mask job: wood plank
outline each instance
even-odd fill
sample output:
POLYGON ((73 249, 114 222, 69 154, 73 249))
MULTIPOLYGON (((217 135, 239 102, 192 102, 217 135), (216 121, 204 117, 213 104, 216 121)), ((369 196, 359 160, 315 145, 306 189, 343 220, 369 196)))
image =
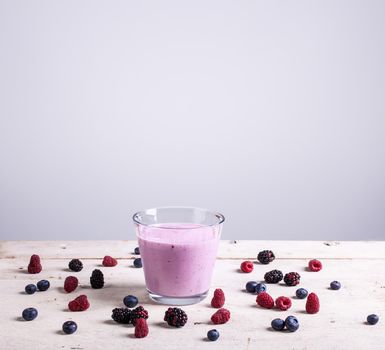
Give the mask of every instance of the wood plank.
MULTIPOLYGON (((131 261, 123 260, 114 268, 102 268, 106 278, 106 287, 100 290, 94 290, 89 287, 89 275, 94 268, 100 268, 100 259, 87 259, 83 270, 77 274, 82 285, 78 292, 69 294, 62 292, 63 279, 70 273, 67 269, 68 258, 47 259, 44 263, 44 271, 38 275, 30 275, 19 269, 25 262, 28 253, 21 258, 0 259, 0 276, 2 323, 0 330, 0 349, 106 349, 131 348, 140 350, 153 347, 173 349, 259 349, 264 348, 281 349, 383 349, 385 338, 385 261, 331 259, 324 261, 324 269, 318 273, 306 272, 304 259, 277 260, 268 266, 255 264, 255 270, 250 274, 239 273, 239 260, 219 259, 216 264, 212 288, 222 288, 227 295, 226 306, 232 313, 232 318, 227 325, 213 326, 209 321, 214 310, 209 305, 210 298, 197 305, 183 307, 189 315, 189 321, 183 329, 169 329, 162 320, 166 307, 152 303, 146 294, 142 269, 131 268, 131 261), (247 280, 261 280, 265 272, 275 267, 285 272, 298 270, 302 275, 301 286, 317 293, 321 300, 321 312, 315 316, 304 313, 305 300, 293 299, 293 308, 286 312, 262 309, 255 304, 255 296, 244 292, 244 286, 247 280), (136 294, 149 313, 150 335, 144 339, 134 339, 132 326, 119 325, 110 320, 111 309, 122 305, 122 298, 128 294, 136 294), (272 318, 285 317, 290 314, 296 315, 300 322, 300 328, 296 333, 274 332, 269 328, 272 318), (67 302, 80 293, 88 294, 92 307, 85 312, 75 313, 67 311, 67 302), (43 278, 49 279, 52 285, 50 290, 29 295, 23 293, 24 286, 43 278), (21 311, 28 306, 38 307, 39 317, 31 322, 19 321, 21 311), (70 319, 75 320, 79 326, 78 332, 72 335, 63 335, 60 329, 63 322, 70 319), (221 333, 220 339, 214 343, 205 341, 207 330, 217 328, 221 333), (377 326, 369 326, 363 323, 369 313, 377 313, 382 318, 377 326), (329 281, 336 279, 342 281, 343 287, 340 291, 328 290, 329 281)), ((280 285, 268 285, 269 291, 274 298, 280 295, 293 296, 296 289, 280 285)), ((38 251, 45 250, 34 243, 38 251)), ((15 257, 20 252, 14 251, 15 257)))
MULTIPOLYGON (((250 259, 255 260, 259 251, 265 249, 272 249, 276 255, 277 259, 309 259, 313 258, 332 259, 385 259, 385 242, 365 241, 342 241, 338 242, 308 241, 252 241, 242 240, 238 241, 221 241, 217 259, 250 259)), ((134 249, 137 245, 137 241, 0 241, 0 259, 13 259, 17 258, 21 259, 28 260, 31 254, 37 253, 44 259, 75 258, 80 257, 84 259, 102 258, 105 255, 111 255, 119 259, 132 259, 136 256, 132 254, 134 249)))

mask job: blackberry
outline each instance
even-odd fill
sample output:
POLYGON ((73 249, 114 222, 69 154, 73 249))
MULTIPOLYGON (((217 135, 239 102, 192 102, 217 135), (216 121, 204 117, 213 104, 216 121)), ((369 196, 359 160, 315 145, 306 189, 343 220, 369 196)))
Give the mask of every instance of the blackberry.
POLYGON ((292 272, 285 274, 284 278, 284 282, 289 286, 295 286, 299 284, 300 282, 300 275, 296 272, 292 272))
POLYGON ((111 317, 115 322, 125 324, 129 324, 131 321, 131 310, 127 308, 115 308, 112 310, 112 314, 111 317))
POLYGON ((103 287, 104 285, 104 277, 103 273, 99 269, 94 269, 90 278, 91 287, 95 289, 99 289, 103 287))
POLYGON ((274 253, 270 250, 264 250, 260 252, 259 252, 257 257, 258 261, 262 264, 268 264, 274 260, 275 258, 275 257, 274 253))
POLYGON ((183 327, 186 323, 188 318, 187 315, 182 309, 174 307, 174 308, 169 307, 167 311, 165 312, 164 321, 166 321, 170 326, 179 327, 183 327))
POLYGON ((276 283, 280 282, 283 278, 283 273, 279 270, 274 270, 267 272, 264 276, 265 281, 268 283, 276 283))
POLYGON ((144 309, 143 306, 139 306, 137 307, 131 311, 131 321, 134 326, 135 324, 137 319, 141 318, 148 319, 148 314, 147 310, 144 309))
POLYGON ((83 265, 81 261, 78 259, 72 259, 69 263, 68 265, 69 269, 75 272, 78 272, 82 270, 83 269, 83 265))

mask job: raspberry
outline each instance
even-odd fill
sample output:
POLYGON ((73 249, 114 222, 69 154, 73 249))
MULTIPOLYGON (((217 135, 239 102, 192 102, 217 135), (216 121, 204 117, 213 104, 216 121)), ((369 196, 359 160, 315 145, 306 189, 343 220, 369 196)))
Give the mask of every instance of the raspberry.
POLYGON ((322 268, 322 263, 320 261, 316 259, 313 259, 309 261, 308 266, 309 270, 313 272, 317 272, 321 270, 322 268))
POLYGON ((31 274, 36 274, 41 272, 42 270, 42 266, 41 264, 39 255, 38 255, 35 254, 30 257, 30 261, 28 267, 28 272, 31 274))
POLYGON ((141 318, 137 320, 135 327, 135 333, 134 333, 136 338, 143 338, 147 336, 149 332, 149 329, 146 320, 142 318, 141 318))
POLYGON ((264 278, 267 283, 276 283, 280 282, 283 278, 283 273, 279 270, 273 270, 266 273, 265 272, 264 278))
POLYGON ((314 314, 319 312, 320 306, 319 300, 318 296, 314 293, 310 293, 307 299, 306 304, 306 312, 310 314, 314 314))
POLYGON ((274 301, 272 297, 267 293, 265 292, 263 292, 257 295, 256 301, 259 306, 269 309, 272 309, 274 306, 274 301))
POLYGON ((88 309, 90 305, 89 303, 86 295, 81 295, 69 302, 68 306, 71 311, 84 311, 88 309))
POLYGON ((170 326, 179 327, 183 327, 186 323, 188 319, 187 315, 182 309, 174 307, 175 308, 170 307, 166 310, 165 314, 164 319, 170 326))
POLYGON ((242 262, 240 267, 243 272, 248 273, 252 272, 253 270, 253 263, 250 261, 245 261, 243 262, 242 262))
POLYGON ((104 285, 104 276, 102 272, 98 269, 94 269, 90 278, 91 287, 95 289, 99 289, 103 287, 104 285))
POLYGON ((78 280, 76 277, 72 276, 67 276, 64 283, 64 290, 68 293, 69 293, 73 291, 78 287, 78 280))
POLYGON ((291 306, 292 304, 290 298, 284 296, 280 296, 275 300, 275 304, 277 308, 283 311, 284 311, 288 310, 291 306))
POLYGON ((144 309, 143 306, 139 306, 137 307, 131 311, 131 316, 132 324, 135 326, 137 320, 140 318, 148 319, 148 314, 147 310, 144 309))
POLYGON ((214 295, 211 301, 211 306, 215 308, 220 308, 224 306, 225 300, 225 296, 223 291, 221 290, 223 289, 217 289, 214 291, 214 295))
POLYGON ((215 324, 223 324, 229 321, 230 317, 230 311, 224 308, 220 308, 219 310, 214 313, 211 317, 211 321, 215 324))
POLYGON ((289 286, 295 286, 299 284, 300 282, 300 275, 296 272, 292 272, 285 274, 284 278, 284 282, 289 286))
POLYGON ((274 253, 270 250, 264 250, 260 252, 259 252, 257 257, 258 261, 262 264, 268 264, 274 260, 275 258, 275 257, 274 253))
POLYGON ((103 266, 107 267, 111 267, 116 266, 118 262, 117 261, 116 259, 110 256, 105 256, 103 259, 103 263, 102 261, 103 266))

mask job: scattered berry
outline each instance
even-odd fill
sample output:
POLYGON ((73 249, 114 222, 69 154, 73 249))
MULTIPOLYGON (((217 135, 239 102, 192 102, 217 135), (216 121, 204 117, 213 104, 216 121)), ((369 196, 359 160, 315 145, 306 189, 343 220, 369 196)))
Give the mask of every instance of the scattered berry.
POLYGON ((42 271, 42 267, 39 255, 38 255, 35 254, 30 257, 30 261, 28 267, 28 272, 31 274, 36 274, 41 272, 42 271))
POLYGON ((280 282, 283 278, 283 273, 279 270, 274 270, 267 272, 264 276, 265 282, 270 283, 276 283, 280 282))
POLYGON ((69 293, 75 290, 78 286, 78 279, 74 276, 67 276, 64 282, 64 290, 68 293, 69 293))
POLYGON ((292 303, 290 299, 290 298, 284 296, 280 296, 275 300, 275 304, 277 308, 283 311, 285 311, 289 309, 291 307, 292 303))
POLYGON ((131 321, 131 310, 127 308, 116 308, 112 310, 112 314, 111 317, 115 322, 125 324, 129 324, 131 321))
POLYGON ((170 307, 166 310, 165 314, 164 319, 170 326, 179 327, 183 327, 186 323, 188 319, 187 315, 182 309, 174 307, 175 308, 170 307))
POLYGON ((322 263, 320 261, 316 259, 313 259, 309 261, 308 266, 309 270, 313 272, 317 272, 321 270, 322 268, 322 263))
POLYGON ((300 275, 296 272, 292 272, 285 274, 284 278, 284 282, 289 286, 295 286, 299 284, 300 282, 300 275))
POLYGON ((28 284, 25 288, 25 292, 28 294, 33 294, 35 293, 37 289, 36 285, 32 284, 28 284))
POLYGON ((291 332, 295 332, 299 327, 299 323, 296 317, 292 316, 288 316, 285 320, 285 325, 287 329, 291 332))
POLYGON ((219 310, 214 313, 211 317, 211 321, 215 324, 223 324, 229 321, 230 317, 230 311, 224 308, 220 308, 219 310))
POLYGON ((81 261, 78 259, 72 259, 69 263, 68 265, 69 269, 75 272, 78 272, 82 270, 83 269, 83 265, 81 261))
POLYGON ((225 297, 224 293, 222 289, 215 289, 213 297, 211 301, 211 306, 215 308, 220 308, 224 306, 225 302, 225 297))
POLYGON ((123 300, 124 305, 130 308, 131 308, 135 307, 138 303, 138 298, 132 295, 127 295, 123 300))
POLYGON ((146 319, 142 318, 141 318, 137 320, 135 326, 135 332, 134 334, 136 338, 143 338, 147 336, 149 332, 149 330, 146 319))
POLYGON ((247 292, 252 293, 256 293, 256 287, 258 283, 255 281, 250 281, 248 282, 247 282, 245 287, 247 292))
POLYGON ((140 252, 139 247, 136 247, 134 250, 134 254, 136 255, 140 255, 140 252))
POLYGON ((273 320, 272 319, 271 326, 272 328, 277 331, 282 331, 285 327, 285 321, 281 319, 277 318, 273 320))
POLYGON ((242 262, 240 267, 243 272, 248 273, 252 272, 253 270, 253 263, 250 261, 245 261, 243 262, 242 262))
POLYGON ((263 283, 258 283, 256 286, 255 290, 256 294, 259 294, 266 291, 267 289, 266 285, 263 283))
POLYGON ((260 252, 259 252, 257 257, 258 261, 262 264, 268 264, 274 260, 275 258, 275 257, 274 253, 270 250, 264 250, 260 252))
POLYGON ((142 266, 142 262, 141 258, 137 258, 135 259, 134 259, 133 263, 134 267, 139 268, 143 267, 142 266))
POLYGON ((367 316, 367 323, 371 325, 373 325, 377 324, 379 320, 379 316, 375 314, 371 314, 367 316))
POLYGON ((69 302, 68 307, 70 311, 84 311, 88 309, 90 305, 86 295, 81 295, 69 302))
POLYGON ((91 287, 95 289, 99 289, 103 287, 104 285, 104 276, 101 270, 97 269, 94 269, 90 278, 91 287))
POLYGON ((143 306, 139 306, 137 307, 131 311, 131 316, 132 324, 134 325, 136 324, 136 320, 140 318, 148 319, 148 314, 147 310, 144 309, 143 306))
POLYGON ((23 310, 22 315, 23 319, 27 321, 31 321, 35 319, 38 315, 38 311, 34 308, 30 307, 23 310))
POLYGON ((306 312, 310 314, 314 314, 319 312, 320 308, 319 298, 318 297, 315 293, 310 293, 308 297, 307 296, 306 307, 306 312))
POLYGON ((42 280, 37 283, 37 287, 39 290, 40 291, 44 291, 48 290, 50 286, 50 282, 46 280, 42 280))
POLYGON ((341 287, 341 283, 337 281, 334 281, 330 283, 330 288, 333 290, 339 290, 341 287))
POLYGON ((296 295, 298 299, 304 299, 308 296, 308 292, 307 290, 303 288, 300 288, 296 290, 296 295))
POLYGON ((269 309, 272 309, 274 306, 274 301, 272 297, 267 293, 265 292, 263 292, 257 295, 256 301, 259 306, 269 309))
POLYGON ((219 338, 220 334, 219 333, 216 329, 212 329, 207 332, 207 338, 211 341, 215 341, 219 338))
POLYGON ((118 262, 117 261, 116 259, 110 256, 106 256, 103 258, 102 265, 106 267, 111 267, 116 266, 118 262))
POLYGON ((67 321, 63 323, 62 328, 63 332, 67 334, 72 334, 76 332, 77 328, 77 324, 73 321, 67 321))

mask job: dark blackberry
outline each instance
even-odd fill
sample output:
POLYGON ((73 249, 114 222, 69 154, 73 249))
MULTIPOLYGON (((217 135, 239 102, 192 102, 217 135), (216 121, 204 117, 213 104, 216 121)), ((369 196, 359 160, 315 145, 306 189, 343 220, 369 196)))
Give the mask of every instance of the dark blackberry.
POLYGON ((300 282, 300 275, 296 272, 292 272, 285 274, 284 278, 284 282, 289 286, 295 286, 299 284, 300 282))
POLYGON ((139 306, 137 307, 131 311, 131 320, 133 325, 135 325, 137 319, 141 318, 148 319, 148 314, 147 310, 144 309, 143 306, 139 306))
POLYGON ((78 259, 72 259, 69 263, 68 265, 69 269, 75 272, 78 272, 82 270, 83 269, 83 265, 81 261, 78 259))
POLYGON ((99 289, 103 287, 104 285, 104 276, 102 272, 98 269, 94 269, 90 278, 91 287, 95 289, 99 289))
POLYGON ((260 252, 259 252, 257 257, 258 261, 262 264, 268 264, 274 260, 275 258, 275 257, 274 253, 270 250, 264 250, 260 252))
POLYGON ((283 278, 283 273, 279 270, 274 270, 267 272, 264 276, 265 281, 268 283, 276 283, 280 282, 283 278))
POLYGON ((164 321, 166 321, 170 326, 179 327, 183 327, 186 323, 188 318, 187 315, 182 309, 174 307, 174 308, 169 307, 167 311, 165 312, 164 321))
POLYGON ((131 310, 127 308, 115 308, 112 310, 112 314, 111 317, 115 322, 125 324, 129 324, 131 321, 131 310))

